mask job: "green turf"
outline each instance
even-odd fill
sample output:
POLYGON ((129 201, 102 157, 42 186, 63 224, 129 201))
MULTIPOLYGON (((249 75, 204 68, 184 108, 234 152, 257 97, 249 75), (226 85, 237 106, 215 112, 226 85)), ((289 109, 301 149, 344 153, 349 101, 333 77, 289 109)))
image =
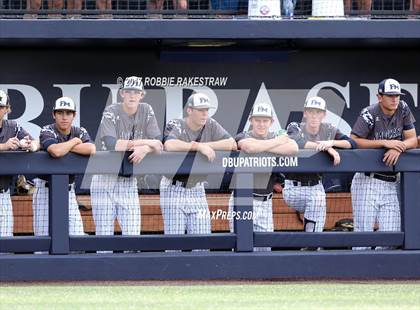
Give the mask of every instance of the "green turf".
POLYGON ((294 310, 303 309, 410 309, 420 310, 420 283, 397 283, 387 282, 383 284, 343 283, 285 283, 277 284, 195 285, 144 285, 140 286, 132 285, 111 285, 107 286, 91 285, 47 285, 31 286, 17 285, 0 287, 0 309, 16 310, 21 309, 151 309, 242 309, 290 309, 294 310))

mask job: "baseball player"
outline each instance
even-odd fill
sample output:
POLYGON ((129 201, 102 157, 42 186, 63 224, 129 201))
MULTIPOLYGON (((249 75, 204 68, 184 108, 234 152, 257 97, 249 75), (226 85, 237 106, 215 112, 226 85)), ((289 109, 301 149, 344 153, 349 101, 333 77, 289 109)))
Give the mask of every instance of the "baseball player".
MULTIPOLYGON (((326 103, 324 99, 318 96, 309 98, 305 103, 303 116, 305 120, 300 124, 293 122, 287 127, 287 131, 290 137, 296 141, 300 149, 313 149, 319 151, 325 151, 331 156, 334 165, 338 165, 341 159, 339 154, 334 148, 350 149, 356 147, 356 143, 350 138, 339 131, 336 127, 331 124, 322 122, 326 115, 326 103)), ((283 191, 283 197, 288 206, 300 212, 304 213, 304 232, 322 232, 323 230, 326 218, 326 195, 321 180, 322 175, 317 173, 309 173, 305 174, 293 173, 288 173, 286 176, 285 185, 283 191)), ((309 247, 304 249, 312 250, 309 247)))
MULTIPOLYGON (((252 129, 238 134, 235 139, 238 145, 238 149, 247 153, 255 153, 268 152, 280 155, 292 155, 298 153, 298 147, 295 141, 291 139, 285 134, 277 136, 274 132, 269 130, 274 121, 272 107, 266 103, 258 103, 253 106, 249 119, 252 129)), ((274 232, 272 207, 273 185, 273 175, 259 174, 254 174, 254 180, 253 203, 253 230, 257 232, 274 232)), ((232 193, 229 202, 229 214, 233 214, 234 198, 232 193)), ((260 247, 256 247, 253 251, 270 251, 272 248, 260 247)), ((229 218, 230 229, 233 233, 233 219, 231 215, 229 218)))
MULTIPOLYGON (((39 147, 39 143, 31 137, 29 133, 20 126, 14 121, 3 119, 7 114, 11 112, 10 100, 7 94, 2 90, 0 90, 0 151, 10 151, 21 150, 35 152, 39 147)), ((12 176, 0 176, 0 237, 8 237, 13 236, 13 213, 9 187, 12 180, 12 176)))
MULTIPOLYGON (((209 117, 208 111, 211 107, 211 103, 207 95, 200 93, 194 93, 188 98, 186 111, 188 115, 183 119, 175 119, 168 122, 164 132, 164 147, 166 151, 195 151, 204 155, 209 161, 213 161, 216 155, 214 151, 219 150, 231 151, 236 149, 236 144, 234 140, 226 130, 215 120, 209 117)), ((184 234, 186 230, 188 234, 211 234, 210 216, 204 188, 204 183, 207 177, 202 175, 182 176, 176 175, 172 178, 168 176, 163 176, 160 185, 160 201, 164 222, 164 230, 165 234, 184 234)))
MULTIPOLYGON (((145 94, 141 78, 134 76, 125 79, 119 92, 122 99, 122 103, 112 104, 104 110, 99 131, 100 150, 133 151, 129 158, 132 163, 137 164, 150 152, 160 153, 163 147, 160 140, 161 134, 153 109, 149 104, 141 102, 145 94)), ((138 193, 137 180, 134 176, 129 177, 114 175, 95 175, 92 180, 91 187, 91 194, 93 213, 96 229, 96 235, 114 235, 114 220, 118 219, 123 235, 140 235, 140 224, 141 217, 138 193)))
MULTIPOLYGON (((60 97, 55 102, 53 110, 53 116, 55 123, 42 127, 40 134, 40 142, 42 149, 46 151, 54 158, 60 158, 71 152, 82 155, 88 156, 94 154, 96 149, 87 131, 82 127, 77 127, 72 125, 74 119, 76 114, 76 107, 74 101, 68 97, 60 97)), ((37 236, 44 236, 48 235, 48 219, 49 215, 48 202, 48 191, 49 185, 47 175, 41 175, 34 179, 34 182, 36 187, 33 196, 33 216, 34 234, 37 236)), ((84 235, 82 219, 79 211, 74 188, 75 175, 69 175, 69 235, 84 235)))
MULTIPOLYGON (((395 165, 400 155, 408 149, 417 147, 416 131, 414 125, 415 120, 407 104, 400 99, 401 89, 399 82, 389 78, 379 83, 377 98, 379 103, 363 108, 352 129, 351 136, 356 142, 359 148, 385 148, 383 162, 388 166, 395 165)), ((400 217, 400 207, 398 197, 398 174, 392 173, 356 173, 353 179, 351 188, 354 223, 354 231, 373 231, 375 222, 379 223, 379 231, 400 231, 401 224, 400 217)), ((353 249, 369 249, 363 247, 353 249)), ((377 247, 378 250, 384 247, 377 247)))

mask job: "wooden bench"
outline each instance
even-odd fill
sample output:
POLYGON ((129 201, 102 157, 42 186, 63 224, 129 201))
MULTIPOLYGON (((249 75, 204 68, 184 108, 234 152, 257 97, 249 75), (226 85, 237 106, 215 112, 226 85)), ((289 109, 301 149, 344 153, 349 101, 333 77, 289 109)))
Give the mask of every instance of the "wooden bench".
MULTIPOLYGON (((160 208, 159 195, 140 195, 139 199, 141 207, 141 225, 142 233, 163 233, 163 222, 160 208)), ((273 214, 275 230, 303 230, 302 215, 299 218, 295 211, 287 206, 282 198, 282 194, 275 194, 273 198, 273 214)), ((14 233, 21 235, 33 234, 32 217, 32 196, 13 196, 12 199, 14 215, 14 233)), ((351 198, 350 193, 327 193, 327 218, 325 228, 328 230, 334 227, 335 222, 344 218, 352 218, 351 198)), ((92 215, 90 197, 89 195, 79 195, 77 198, 80 204, 85 206, 86 210, 80 210, 83 218, 85 232, 90 233, 95 233, 95 228, 92 215)), ((215 212, 219 209, 227 212, 228 207, 229 194, 208 194, 207 197, 210 210, 215 212)), ((228 231, 229 227, 228 220, 220 218, 212 221, 212 231, 217 232, 228 231)), ((116 220, 115 227, 115 231, 119 232, 120 228, 116 220)))

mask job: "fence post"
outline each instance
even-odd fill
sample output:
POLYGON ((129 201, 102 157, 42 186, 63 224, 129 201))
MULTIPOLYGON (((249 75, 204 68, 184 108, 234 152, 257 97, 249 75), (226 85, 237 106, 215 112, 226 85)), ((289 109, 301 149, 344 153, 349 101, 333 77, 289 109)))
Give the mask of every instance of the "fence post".
POLYGON ((420 250, 420 224, 419 226, 420 218, 420 172, 401 172, 401 201, 402 223, 402 231, 404 231, 404 244, 403 248, 407 250, 420 250))
MULTIPOLYGON (((243 174, 236 174, 236 180, 234 194, 234 211, 242 216, 244 214, 252 214, 253 210, 253 173, 245 173, 243 174)), ((235 216, 234 221, 234 230, 237 235, 236 247, 235 252, 253 252, 253 220, 248 218, 244 219, 237 219, 235 216)))
POLYGON ((69 175, 51 175, 49 179, 49 231, 51 239, 51 243, 50 254, 69 254, 69 193, 68 189, 69 183, 69 175))

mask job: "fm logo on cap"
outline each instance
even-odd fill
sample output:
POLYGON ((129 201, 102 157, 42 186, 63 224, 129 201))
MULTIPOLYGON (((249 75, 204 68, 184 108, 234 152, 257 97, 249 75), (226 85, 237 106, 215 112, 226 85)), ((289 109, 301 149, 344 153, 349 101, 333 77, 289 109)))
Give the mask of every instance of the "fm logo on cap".
POLYGON ((61 102, 60 100, 60 107, 71 107, 70 102, 62 100, 61 102))
POLYGON ((390 84, 389 86, 391 90, 396 89, 394 90, 399 90, 400 88, 400 86, 395 84, 390 84))
POLYGON ((258 106, 257 108, 257 112, 264 112, 268 113, 268 108, 265 108, 261 106, 258 106))
POLYGON ((311 101, 311 105, 314 105, 321 106, 321 102, 314 99, 311 101))

